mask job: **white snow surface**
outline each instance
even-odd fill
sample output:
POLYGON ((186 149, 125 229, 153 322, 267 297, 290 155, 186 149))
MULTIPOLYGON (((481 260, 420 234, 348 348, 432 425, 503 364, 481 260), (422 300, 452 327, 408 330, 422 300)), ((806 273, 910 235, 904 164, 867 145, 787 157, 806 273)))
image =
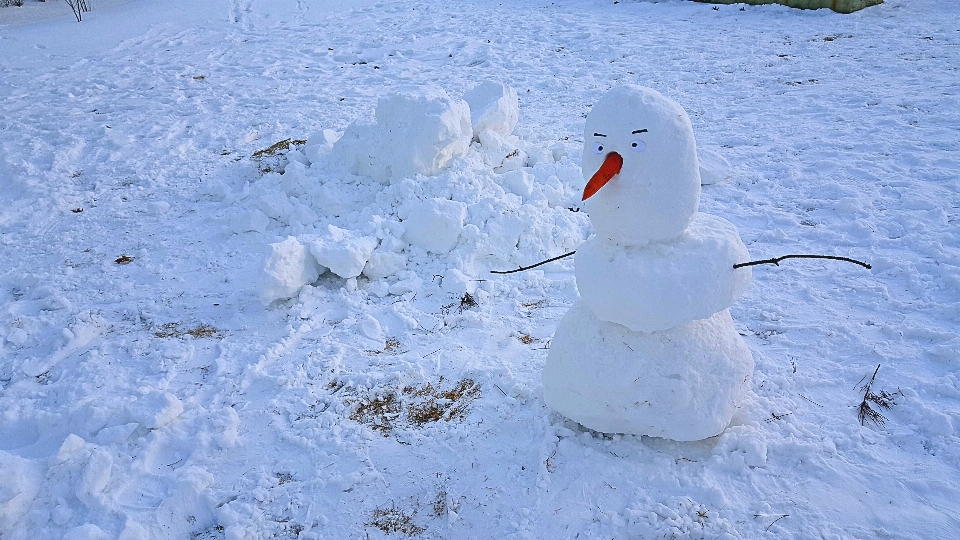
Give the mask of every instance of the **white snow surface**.
POLYGON ((749 261, 749 255, 734 226, 722 218, 698 211, 691 224, 679 237, 671 241, 651 243, 643 246, 622 246, 596 235, 585 242, 577 249, 575 271, 577 287, 583 300, 600 320, 621 324, 634 331, 648 332, 667 329, 699 319, 705 319, 722 310, 729 308, 749 288, 752 272, 750 267, 734 269, 732 265, 749 261))
POLYGON ((660 331, 646 332, 632 331, 625 326, 600 319, 583 299, 574 304, 558 325, 543 374, 544 400, 547 405, 568 417, 599 432, 644 435, 663 437, 677 441, 696 441, 717 435, 729 424, 748 389, 754 365, 750 350, 738 334, 727 309, 708 317, 660 331))
POLYGON ((718 6, 682 1, 382 1, 244 0, 99 3, 77 24, 62 2, 28 2, 25 8, 0 8, 0 537, 7 538, 831 538, 950 539, 960 530, 960 203, 960 4, 950 0, 892 0, 850 15, 767 6, 718 6), (730 164, 728 181, 703 187, 700 210, 731 221, 755 259, 801 252, 848 256, 872 262, 872 270, 834 261, 791 260, 754 268, 751 286, 729 310, 756 363, 749 391, 730 426, 717 436, 693 443, 591 432, 545 406, 540 374, 558 321, 578 299, 571 258, 502 277, 486 270, 516 268, 576 249, 594 231, 580 205, 584 117, 607 90, 625 82, 654 88, 687 110, 700 149, 716 152, 730 164), (329 154, 335 135, 356 121, 369 122, 380 99, 403 87, 441 87, 454 101, 485 80, 517 89, 520 117, 512 136, 484 136, 434 176, 407 176, 384 183, 339 169, 329 154), (343 278, 328 271, 287 299, 263 305, 259 279, 272 243, 324 233, 331 226, 379 241, 359 277, 343 278), (419 203, 437 198, 465 205, 456 247, 438 255, 404 240, 405 223, 419 203), (863 385, 880 365, 871 390, 893 395, 883 424, 857 421, 863 385), (256 153, 282 140, 309 140, 268 158, 256 153))

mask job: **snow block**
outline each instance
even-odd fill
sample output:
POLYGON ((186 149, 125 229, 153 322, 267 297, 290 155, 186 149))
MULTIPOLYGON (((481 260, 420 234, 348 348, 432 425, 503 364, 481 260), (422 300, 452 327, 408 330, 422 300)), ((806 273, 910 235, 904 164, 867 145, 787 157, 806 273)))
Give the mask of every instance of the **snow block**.
POLYGON ((735 329, 728 311, 724 310, 709 318, 659 332, 634 332, 624 326, 598 319, 584 301, 578 301, 562 319, 553 338, 542 378, 545 402, 551 408, 591 429, 606 433, 624 433, 662 437, 680 441, 699 440, 716 435, 727 426, 739 404, 748 391, 754 364, 750 350, 735 329))
POLYGON ((348 127, 343 136, 332 147, 333 158, 354 174, 372 177, 386 183, 392 178, 408 178, 417 175, 434 176, 443 170, 452 158, 466 153, 473 134, 469 107, 465 101, 452 99, 444 90, 437 88, 418 88, 391 93, 379 99, 375 114, 376 123, 355 122, 348 127))
POLYGON ((296 238, 292 236, 281 242, 270 244, 270 252, 264 263, 261 275, 260 286, 260 299, 265 304, 294 297, 304 285, 314 282, 325 269, 320 267, 306 249, 296 238))
POLYGON ((362 274, 371 279, 379 279, 388 277, 405 268, 407 261, 406 256, 401 253, 375 250, 371 255, 364 268, 362 274))
POLYGON ((62 540, 110 540, 111 536, 95 524, 88 523, 80 526, 75 527, 69 530, 62 536, 62 540))
POLYGON ((478 137, 481 132, 485 130, 494 131, 504 138, 509 137, 518 123, 519 115, 519 102, 517 92, 513 88, 499 82, 487 81, 464 93, 464 99, 469 105, 474 137, 478 137))
POLYGON ((14 525, 27 514, 33 502, 39 493, 43 477, 36 462, 0 450, 0 480, 0 531, 14 531, 14 525))
POLYGON ((595 236, 583 243, 576 253, 575 266, 577 286, 583 300, 601 320, 621 324, 633 330, 646 332, 666 329, 698 319, 705 319, 730 306, 748 288, 752 274, 749 267, 734 269, 733 264, 749 261, 749 254, 734 225, 720 217, 698 212, 693 222, 679 238, 669 242, 648 244, 642 247, 624 247, 595 236))
POLYGON ((508 172, 503 175, 503 185, 515 194, 527 199, 533 194, 534 176, 525 170, 521 169, 508 172))
POLYGON ((183 404, 177 397, 170 393, 157 391, 151 391, 138 399, 136 405, 136 416, 138 421, 148 428, 155 429, 160 428, 169 424, 179 416, 183 411, 183 404))
POLYGON ((376 238, 364 236, 354 231, 339 228, 333 225, 328 225, 327 233, 320 236, 302 236, 304 243, 318 263, 344 279, 354 278, 360 275, 379 242, 376 238))
POLYGON ((457 246, 460 233, 464 226, 464 220, 466 216, 466 205, 461 202, 438 198, 422 201, 414 206, 404 224, 405 230, 403 237, 409 243, 434 253, 445 254, 457 246))

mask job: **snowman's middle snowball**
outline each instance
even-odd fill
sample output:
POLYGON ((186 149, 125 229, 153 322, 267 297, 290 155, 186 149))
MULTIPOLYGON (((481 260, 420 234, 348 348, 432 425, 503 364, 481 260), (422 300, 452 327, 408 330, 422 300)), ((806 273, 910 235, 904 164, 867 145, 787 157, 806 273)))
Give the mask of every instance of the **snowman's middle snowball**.
POLYGON ((649 244, 643 247, 625 247, 595 235, 578 248, 575 261, 577 287, 583 300, 601 320, 618 323, 636 331, 647 332, 666 329, 698 319, 704 319, 731 306, 748 287, 751 277, 750 268, 733 269, 734 264, 749 260, 749 254, 734 225, 720 217, 698 212, 689 227, 676 239, 666 242, 649 244))

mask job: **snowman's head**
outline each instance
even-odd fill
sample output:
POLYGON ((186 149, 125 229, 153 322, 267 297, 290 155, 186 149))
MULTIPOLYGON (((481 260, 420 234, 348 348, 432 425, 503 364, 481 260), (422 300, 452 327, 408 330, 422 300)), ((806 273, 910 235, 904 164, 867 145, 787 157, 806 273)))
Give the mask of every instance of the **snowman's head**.
POLYGON ((624 85, 609 91, 596 104, 586 119, 582 170, 587 183, 583 196, 585 207, 598 234, 622 245, 638 245, 672 239, 680 235, 692 220, 699 204, 700 182, 696 145, 690 120, 681 106, 654 90, 642 86, 624 85))

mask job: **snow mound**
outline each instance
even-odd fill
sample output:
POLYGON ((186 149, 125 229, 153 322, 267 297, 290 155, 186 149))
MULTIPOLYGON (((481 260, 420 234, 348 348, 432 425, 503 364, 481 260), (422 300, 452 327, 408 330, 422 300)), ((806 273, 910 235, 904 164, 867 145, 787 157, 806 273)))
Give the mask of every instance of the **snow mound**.
POLYGON ((436 88, 399 90, 380 98, 375 113, 376 123, 358 121, 351 124, 340 139, 332 146, 332 156, 353 174, 371 177, 386 183, 392 178, 403 178, 417 175, 434 176, 446 167, 452 158, 466 153, 473 133, 471 125, 469 105, 464 101, 451 98, 444 90, 436 88))

